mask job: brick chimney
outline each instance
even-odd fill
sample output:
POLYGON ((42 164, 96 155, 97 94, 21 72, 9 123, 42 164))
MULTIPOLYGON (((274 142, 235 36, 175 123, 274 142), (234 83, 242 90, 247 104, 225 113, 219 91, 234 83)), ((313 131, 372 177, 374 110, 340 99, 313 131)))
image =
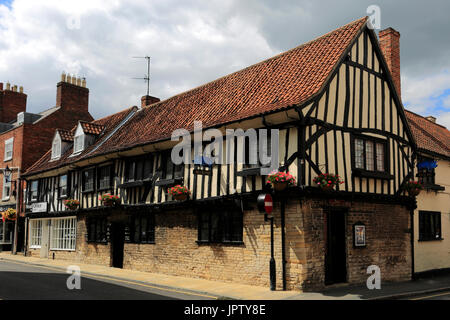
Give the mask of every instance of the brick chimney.
POLYGON ((147 95, 143 96, 142 95, 141 102, 141 106, 142 108, 149 105, 159 102, 160 100, 159 98, 147 95))
POLYGON ((401 101, 401 87, 400 64, 400 33, 392 28, 388 28, 379 32, 379 40, 381 49, 383 53, 389 69, 391 73, 398 95, 401 101))
POLYGON ((61 81, 57 85, 56 106, 77 112, 88 113, 89 90, 86 86, 86 80, 78 78, 74 76, 67 75, 63 73, 61 76, 61 81))
POLYGON ((6 87, 3 91, 3 83, 0 83, 0 122, 8 123, 17 119, 17 115, 18 113, 26 111, 26 107, 27 95, 23 93, 23 88, 21 85, 18 90, 17 84, 11 87, 10 83, 6 83, 6 87))
POLYGON ((437 120, 434 116, 429 116, 425 117, 426 119, 434 123, 436 123, 436 119, 437 120))

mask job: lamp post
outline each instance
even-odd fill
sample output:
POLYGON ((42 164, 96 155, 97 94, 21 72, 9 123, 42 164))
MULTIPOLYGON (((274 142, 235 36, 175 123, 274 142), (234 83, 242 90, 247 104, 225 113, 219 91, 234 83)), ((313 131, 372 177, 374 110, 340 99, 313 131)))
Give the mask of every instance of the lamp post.
MULTIPOLYGON (((11 182, 12 171, 17 169, 17 179, 16 188, 15 203, 16 217, 14 225, 13 243, 12 244, 11 250, 12 254, 16 254, 17 248, 17 242, 18 222, 19 212, 20 190, 20 184, 19 180, 20 176, 20 167, 14 167, 10 168, 7 164, 6 168, 2 169, 5 179, 6 182, 11 182)), ((11 193, 11 187, 10 189, 10 195, 11 193)))

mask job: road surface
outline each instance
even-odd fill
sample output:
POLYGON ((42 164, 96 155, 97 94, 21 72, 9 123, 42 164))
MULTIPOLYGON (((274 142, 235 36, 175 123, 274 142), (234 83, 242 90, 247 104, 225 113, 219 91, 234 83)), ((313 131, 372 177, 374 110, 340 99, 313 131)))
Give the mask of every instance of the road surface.
POLYGON ((36 300, 51 300, 55 299, 62 300, 175 300, 179 299, 186 300, 210 300, 215 298, 210 296, 155 286, 138 282, 111 278, 106 276, 88 275, 81 270, 81 289, 75 289, 69 290, 66 283, 70 274, 64 272, 65 270, 49 267, 39 266, 18 262, 0 260, 0 300, 19 300, 23 299, 36 300))

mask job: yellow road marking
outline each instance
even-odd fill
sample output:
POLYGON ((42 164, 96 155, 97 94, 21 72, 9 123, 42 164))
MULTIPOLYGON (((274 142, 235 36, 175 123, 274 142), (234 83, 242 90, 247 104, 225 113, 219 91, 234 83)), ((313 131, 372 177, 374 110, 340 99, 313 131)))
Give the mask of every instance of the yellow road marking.
MULTIPOLYGON (((82 277, 102 279, 119 282, 142 286, 159 290, 176 293, 192 295, 215 299, 217 300, 217 297, 204 294, 195 293, 173 289, 164 288, 136 282, 107 277, 89 274, 84 274, 81 272, 82 277)), ((4 261, 25 265, 32 267, 40 268, 44 268, 55 271, 62 271, 61 268, 37 265, 33 265, 25 262, 2 259, 4 261)))
POLYGON ((422 297, 409 299, 412 300, 419 300, 426 299, 434 297, 442 296, 446 295, 450 295, 450 292, 444 292, 446 293, 437 294, 429 296, 422 297))

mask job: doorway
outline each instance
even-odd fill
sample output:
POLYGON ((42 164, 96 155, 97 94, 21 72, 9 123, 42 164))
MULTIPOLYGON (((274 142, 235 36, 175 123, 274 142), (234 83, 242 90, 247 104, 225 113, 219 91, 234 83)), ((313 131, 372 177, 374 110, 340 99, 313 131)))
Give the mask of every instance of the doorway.
POLYGON ((125 235, 124 228, 124 224, 120 222, 112 222, 111 225, 111 233, 112 267, 119 268, 123 268, 124 245, 125 235))
POLYGON ((326 213, 326 245, 325 268, 325 284, 328 285, 346 282, 347 278, 346 255, 346 210, 329 209, 326 213))

